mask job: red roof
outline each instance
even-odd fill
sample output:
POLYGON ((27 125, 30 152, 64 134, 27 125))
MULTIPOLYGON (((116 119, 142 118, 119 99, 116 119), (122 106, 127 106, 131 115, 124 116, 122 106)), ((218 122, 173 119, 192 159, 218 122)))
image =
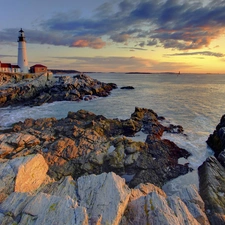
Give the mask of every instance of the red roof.
POLYGON ((11 65, 12 68, 21 68, 17 65, 11 65))
POLYGON ((1 67, 11 68, 11 64, 9 63, 1 63, 1 67))
POLYGON ((38 67, 43 67, 47 68, 47 67, 41 64, 36 64, 32 66, 31 67, 31 68, 38 67))

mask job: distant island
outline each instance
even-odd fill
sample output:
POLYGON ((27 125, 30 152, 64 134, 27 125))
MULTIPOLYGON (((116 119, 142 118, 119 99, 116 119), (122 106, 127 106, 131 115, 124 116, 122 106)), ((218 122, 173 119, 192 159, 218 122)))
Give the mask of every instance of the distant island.
POLYGON ((48 69, 54 74, 65 74, 76 73, 80 73, 80 71, 75 70, 71 70, 57 69, 48 69))
MULTIPOLYGON (((57 69, 48 69, 54 74, 67 74, 82 73, 103 73, 101 72, 94 72, 88 71, 90 72, 85 72, 74 70, 57 69)), ((179 73, 173 72, 125 72, 125 74, 177 74, 179 73)), ((116 72, 107 72, 110 73, 118 73, 116 72)))
POLYGON ((151 72, 128 72, 124 74, 179 74, 175 72, 153 72, 155 73, 151 72))

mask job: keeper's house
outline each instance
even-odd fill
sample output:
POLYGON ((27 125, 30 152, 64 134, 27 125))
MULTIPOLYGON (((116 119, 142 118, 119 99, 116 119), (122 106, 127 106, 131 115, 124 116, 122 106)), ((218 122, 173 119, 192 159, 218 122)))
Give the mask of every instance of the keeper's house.
POLYGON ((41 64, 35 64, 35 65, 30 67, 30 73, 40 73, 47 72, 47 67, 41 64))
POLYGON ((21 72, 20 67, 17 65, 13 65, 9 63, 2 63, 0 60, 0 72, 4 72, 17 73, 21 72))

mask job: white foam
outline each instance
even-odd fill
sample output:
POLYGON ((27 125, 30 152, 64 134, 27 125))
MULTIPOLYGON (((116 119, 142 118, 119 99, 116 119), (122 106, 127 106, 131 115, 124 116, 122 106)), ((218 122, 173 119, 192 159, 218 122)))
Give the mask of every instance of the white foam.
POLYGON ((112 153, 115 149, 115 147, 114 146, 110 146, 108 150, 108 154, 112 153))
POLYGON ((137 132, 134 137, 128 137, 134 141, 139 142, 145 142, 146 139, 148 134, 146 134, 141 131, 139 132, 137 132))
POLYGON ((196 170, 193 171, 188 173, 182 176, 180 176, 166 183, 162 188, 166 193, 168 196, 172 195, 178 191, 183 187, 187 185, 192 184, 196 185, 197 189, 199 189, 199 186, 198 171, 196 170))
POLYGON ((191 155, 187 160, 191 168, 196 169, 205 161, 205 159, 211 155, 212 155, 212 152, 209 147, 207 147, 205 140, 207 140, 207 136, 204 136, 196 134, 188 133, 187 136, 186 136, 182 134, 178 134, 164 133, 162 137, 163 139, 167 139, 173 142, 179 147, 184 149, 188 151, 191 155))

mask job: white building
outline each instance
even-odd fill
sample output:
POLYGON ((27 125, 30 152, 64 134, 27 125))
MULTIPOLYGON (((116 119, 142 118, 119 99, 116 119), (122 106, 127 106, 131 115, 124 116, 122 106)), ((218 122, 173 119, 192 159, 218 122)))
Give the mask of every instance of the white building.
POLYGON ((19 38, 18 36, 18 59, 17 63, 20 68, 20 71, 23 73, 28 73, 28 64, 26 48, 26 42, 24 32, 21 27, 19 38))
POLYGON ((13 65, 9 63, 2 63, 0 60, 0 72, 5 72, 16 73, 20 72, 20 67, 17 65, 13 65))

